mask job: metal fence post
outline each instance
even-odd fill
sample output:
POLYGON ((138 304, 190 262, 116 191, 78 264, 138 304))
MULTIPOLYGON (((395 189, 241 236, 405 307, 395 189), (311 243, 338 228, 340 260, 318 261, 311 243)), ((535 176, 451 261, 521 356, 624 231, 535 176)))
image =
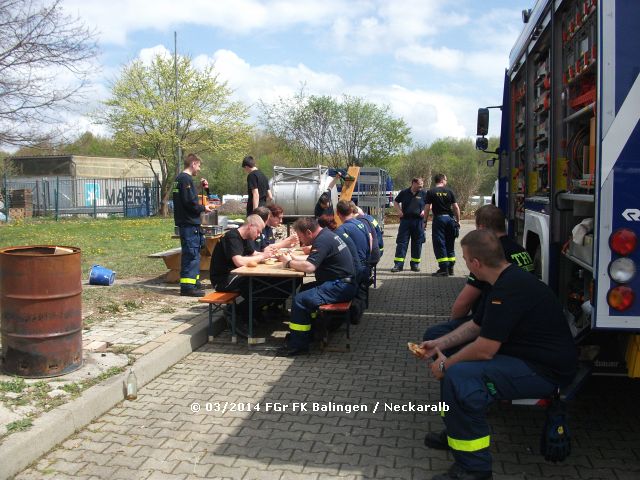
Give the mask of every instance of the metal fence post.
POLYGON ((123 207, 124 209, 123 214, 125 218, 128 217, 128 181, 125 177, 125 184, 123 192, 123 207))
POLYGON ((7 224, 10 220, 9 211, 10 199, 9 201, 8 182, 6 172, 3 176, 3 194, 4 200, 5 216, 7 224))
POLYGON ((55 220, 58 221, 59 215, 59 176, 57 176, 56 179, 56 184, 55 197, 54 195, 55 201, 55 220))
POLYGON ((97 181, 94 177, 93 186, 93 214, 95 220, 97 217, 97 181))

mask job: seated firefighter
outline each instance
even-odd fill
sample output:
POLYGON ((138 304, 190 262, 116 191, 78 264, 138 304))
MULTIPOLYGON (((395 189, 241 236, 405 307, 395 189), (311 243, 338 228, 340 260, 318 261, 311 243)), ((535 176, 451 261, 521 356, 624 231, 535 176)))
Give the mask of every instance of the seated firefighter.
MULTIPOLYGON (((248 276, 241 276, 231 273, 235 269, 252 263, 257 263, 271 256, 270 250, 259 252, 254 249, 254 242, 260 235, 265 225, 264 221, 257 215, 248 215, 244 224, 237 229, 229 230, 216 245, 211 259, 210 270, 210 281, 217 292, 239 292, 245 300, 240 305, 240 315, 248 316, 249 280, 248 276)), ((274 299, 285 299, 289 296, 278 289, 268 290, 262 290, 261 295, 274 299)), ((254 312, 260 312, 258 305, 254 305, 254 312)), ((261 277, 261 280, 268 281, 270 277, 261 277)))
POLYGON ((351 308, 351 320, 353 324, 358 324, 366 306, 368 292, 370 272, 370 259, 373 246, 373 238, 364 221, 360 220, 356 218, 357 211, 354 202, 341 200, 336 207, 337 214, 342 224, 337 228, 335 232, 352 240, 356 247, 357 258, 356 265, 356 280, 358 289, 351 308))
MULTIPOLYGON (((491 285, 476 278, 471 272, 465 285, 458 295, 452 306, 451 321, 429 327, 424 333, 423 340, 432 340, 451 332, 474 316, 482 318, 486 299, 488 294, 491 289, 491 285)), ((476 229, 492 231, 498 238, 507 261, 517 265, 526 271, 533 272, 533 261, 527 251, 516 242, 508 237, 505 228, 505 216, 499 208, 493 205, 485 205, 476 210, 475 215, 476 229)))
POLYGON ((487 408, 495 401, 528 398, 542 398, 550 396, 559 388, 569 384, 577 371, 577 350, 560 304, 553 291, 535 277, 521 268, 506 261, 500 241, 491 231, 475 229, 462 239, 463 257, 469 270, 475 277, 492 285, 487 301, 483 317, 465 323, 449 334, 423 344, 427 357, 438 356, 429 368, 434 377, 441 381, 441 399, 449 408, 444 417, 445 431, 426 434, 425 443, 431 448, 451 450, 455 462, 447 473, 434 476, 433 480, 467 479, 480 480, 492 478, 492 464, 490 450, 490 433, 486 418, 487 408), (441 352, 467 342, 465 346, 451 356, 446 356, 441 352))
POLYGON ((284 217, 284 211, 282 207, 276 204, 272 204, 265 207, 257 207, 252 213, 259 216, 265 223, 265 227, 260 236, 254 241, 254 250, 259 251, 266 251, 270 246, 272 252, 282 248, 291 248, 298 245, 298 239, 295 233, 277 242, 275 234, 275 229, 281 225, 284 217))
POLYGON ((293 297, 289 336, 279 354, 286 356, 293 356, 308 353, 312 338, 311 325, 311 315, 320 305, 348 301, 354 297, 357 289, 353 259, 349 249, 343 239, 330 230, 319 226, 316 218, 300 218, 294 223, 293 227, 302 245, 311 245, 308 259, 296 258, 288 254, 279 256, 285 267, 308 273, 315 273, 316 281, 307 285, 293 297))

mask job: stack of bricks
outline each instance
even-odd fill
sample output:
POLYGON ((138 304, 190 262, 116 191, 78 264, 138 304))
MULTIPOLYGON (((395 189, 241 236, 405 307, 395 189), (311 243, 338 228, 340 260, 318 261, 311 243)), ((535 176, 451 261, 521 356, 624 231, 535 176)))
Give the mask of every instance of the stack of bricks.
POLYGON ((33 212, 32 191, 25 189, 10 190, 9 197, 9 207, 10 205, 9 214, 10 218, 15 220, 32 217, 33 212))

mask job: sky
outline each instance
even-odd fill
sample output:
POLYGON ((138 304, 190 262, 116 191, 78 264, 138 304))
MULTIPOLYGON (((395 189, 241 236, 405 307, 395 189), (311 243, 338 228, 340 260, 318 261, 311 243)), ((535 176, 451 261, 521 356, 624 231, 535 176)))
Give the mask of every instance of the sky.
MULTIPOLYGON (((344 94, 361 97, 377 104, 390 106, 392 114, 405 120, 416 143, 426 145, 441 137, 475 137, 477 108, 501 103, 503 78, 510 50, 522 28, 521 10, 533 7, 534 0, 184 0, 63 0, 64 10, 80 19, 97 32, 100 51, 87 102, 68 121, 70 128, 108 135, 101 126, 93 125, 87 114, 109 96, 110 86, 127 63, 138 58, 147 60, 157 53, 173 52, 176 31, 178 54, 191 56, 196 66, 213 65, 220 79, 228 82, 234 97, 250 107, 251 121, 257 124, 260 112, 259 100, 270 103, 298 92, 303 85, 308 94, 340 97, 344 94)), ((499 115, 492 113, 490 134, 499 135, 499 115)))

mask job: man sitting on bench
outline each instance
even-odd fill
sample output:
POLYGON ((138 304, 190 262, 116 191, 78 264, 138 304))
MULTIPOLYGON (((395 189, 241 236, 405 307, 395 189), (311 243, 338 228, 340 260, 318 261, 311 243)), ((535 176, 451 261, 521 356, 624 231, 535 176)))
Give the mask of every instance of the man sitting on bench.
POLYGON ((349 301, 355 296, 357 288, 355 274, 354 261, 349 249, 343 239, 327 228, 323 228, 319 226, 317 219, 308 217, 296 220, 293 227, 302 245, 311 245, 310 253, 307 259, 296 259, 287 254, 279 257, 285 267, 308 273, 315 273, 316 282, 305 285, 301 291, 294 296, 292 307, 289 336, 285 345, 278 353, 284 356, 293 356, 308 353, 312 337, 311 330, 311 314, 321 305, 349 301))
MULTIPOLYGON (((248 215, 244 224, 237 229, 228 231, 217 244, 212 254, 210 268, 210 281, 217 292, 239 292, 245 300, 239 304, 239 315, 248 316, 249 277, 236 275, 230 272, 236 268, 259 262, 271 256, 273 250, 269 248, 262 252, 254 251, 254 242, 260 235, 265 226, 265 222, 257 215, 248 215)), ((262 295, 285 300, 288 296, 280 291, 270 291, 263 291, 262 295)), ((254 307, 254 312, 259 313, 259 309, 254 307)), ((262 277, 266 281, 271 277, 262 277)))

